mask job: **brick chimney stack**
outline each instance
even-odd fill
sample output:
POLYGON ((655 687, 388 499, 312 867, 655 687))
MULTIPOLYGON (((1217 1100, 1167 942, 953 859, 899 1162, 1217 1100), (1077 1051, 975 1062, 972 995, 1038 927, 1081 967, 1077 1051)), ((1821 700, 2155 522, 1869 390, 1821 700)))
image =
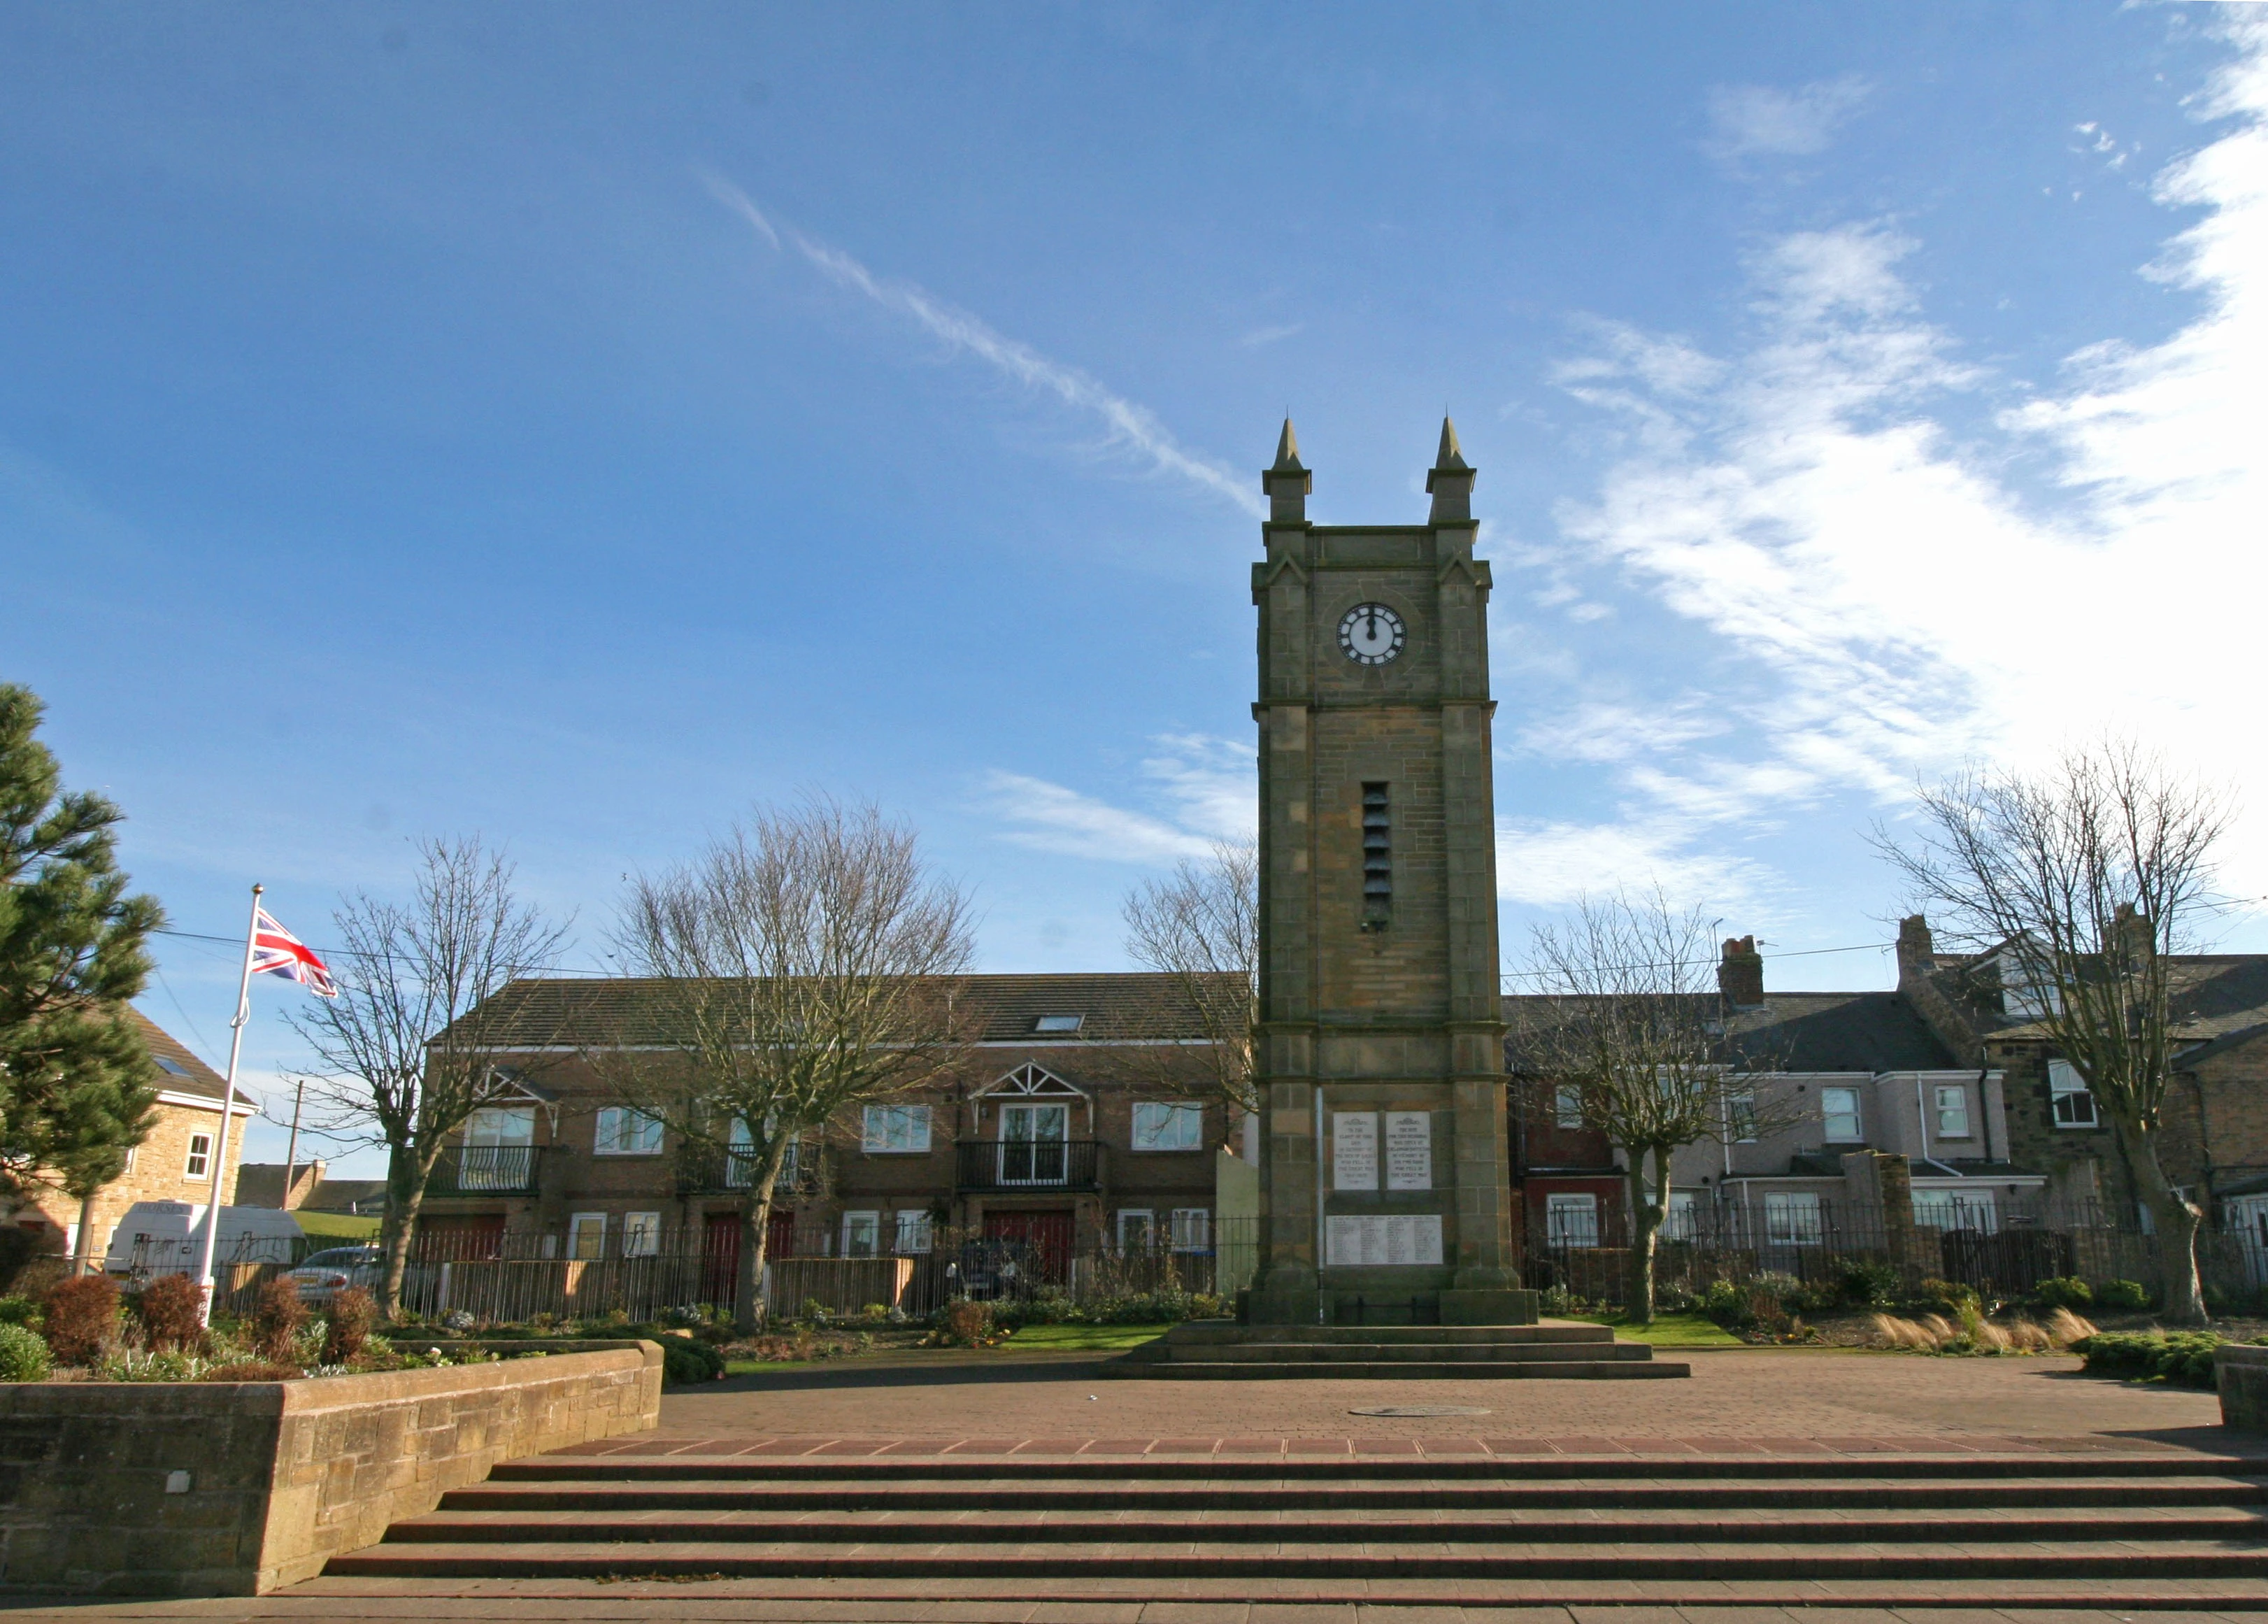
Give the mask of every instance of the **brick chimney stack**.
POLYGON ((1720 992, 1727 1003, 1735 1008, 1751 1008, 1762 1007, 1765 1001, 1763 960, 1756 949, 1753 935, 1725 940, 1717 977, 1720 992))
POLYGON ((1896 958, 1900 986, 1928 975, 1935 971, 1933 936, 1924 915, 1917 914, 1901 919, 1896 947, 1896 958))

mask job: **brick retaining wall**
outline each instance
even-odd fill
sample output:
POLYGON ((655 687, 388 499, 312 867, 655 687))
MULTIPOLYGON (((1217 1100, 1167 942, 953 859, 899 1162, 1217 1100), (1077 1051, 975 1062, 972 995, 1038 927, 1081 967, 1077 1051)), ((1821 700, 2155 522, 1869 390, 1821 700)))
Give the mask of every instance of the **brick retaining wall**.
POLYGON ((482 1480, 496 1462, 652 1428, 659 1418, 661 1349, 644 1343, 488 1364, 269 1383, 223 1384, 30 1384, 0 1387, 0 1587, 156 1594, 257 1594, 314 1576, 328 1557, 379 1541, 392 1521, 432 1510, 446 1490, 482 1480))

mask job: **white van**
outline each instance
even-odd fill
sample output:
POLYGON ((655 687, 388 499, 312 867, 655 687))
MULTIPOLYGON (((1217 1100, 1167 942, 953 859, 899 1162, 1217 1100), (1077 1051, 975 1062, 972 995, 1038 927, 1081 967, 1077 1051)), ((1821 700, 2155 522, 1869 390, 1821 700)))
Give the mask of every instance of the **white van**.
MULTIPOLYGON (((202 1264, 207 1205, 167 1201, 146 1201, 132 1204, 114 1230, 105 1259, 105 1272, 110 1275, 144 1278, 160 1273, 198 1273, 202 1264)), ((234 1263, 292 1263, 293 1246, 304 1234, 291 1214, 269 1208, 237 1206, 221 1207, 215 1266, 234 1263)))

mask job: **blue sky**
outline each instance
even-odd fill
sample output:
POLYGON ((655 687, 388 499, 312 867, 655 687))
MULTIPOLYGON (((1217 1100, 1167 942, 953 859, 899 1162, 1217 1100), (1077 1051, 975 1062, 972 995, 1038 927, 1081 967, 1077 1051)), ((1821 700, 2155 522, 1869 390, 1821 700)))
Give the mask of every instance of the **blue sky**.
MULTIPOLYGON (((1498 784, 1507 950, 1580 890, 1657 882, 1773 943, 1776 985, 1885 985, 1884 926, 1901 901, 1864 836, 1913 779, 1974 756, 2028 762, 2104 726, 2139 731, 2243 793, 2259 790, 2257 635, 2268 468, 2268 18, 2257 7, 1901 4, 1705 7, 322 7, 16 5, 0 17, 0 670, 41 692, 69 777, 125 806, 127 860, 185 931, 231 935, 255 877, 284 921, 320 944, 338 892, 402 887, 412 836, 476 830, 511 845, 530 893, 577 921, 577 963, 594 964, 625 873, 672 862, 748 803, 819 786, 902 811, 980 900, 984 969, 1114 968, 1124 889, 1250 819, 1250 611, 1258 473, 1292 410, 1325 523, 1415 520, 1442 409, 1456 415, 1497 573, 1498 784)), ((148 1013, 217 1059, 233 987, 231 948, 171 938, 148 1013)), ((247 1074, 269 1089, 295 1059, 279 983, 261 990, 247 1074)), ((2255 811, 2231 841, 2231 890, 2268 891, 2268 841, 2255 811)))

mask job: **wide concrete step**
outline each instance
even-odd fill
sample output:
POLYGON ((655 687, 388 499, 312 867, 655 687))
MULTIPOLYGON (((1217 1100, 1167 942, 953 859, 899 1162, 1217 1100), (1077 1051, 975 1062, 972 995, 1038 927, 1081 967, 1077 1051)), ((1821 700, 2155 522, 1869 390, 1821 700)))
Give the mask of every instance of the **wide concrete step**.
POLYGON ((703 1539, 627 1541, 392 1542, 332 1559, 326 1576, 473 1577, 592 1577, 619 1575, 821 1577, 1128 1578, 1484 1579, 1675 1581, 1932 1579, 1945 1583, 1999 1578, 2043 1581, 2233 1578, 2268 1579, 2268 1546, 2252 1539, 2083 1540, 1948 1546, 1875 1540, 1861 1546, 1731 1542, 1552 1544, 1526 1541, 1445 1546, 1336 1539, 1212 1544, 1188 1539, 1169 1543, 873 1542, 858 1546, 809 1540, 750 1542, 703 1539))
POLYGON ((2268 1458, 2213 1456, 2180 1451, 2104 1451, 2092 1453, 1816 1455, 1542 1456, 1523 1458, 1319 1455, 1241 1458, 1234 1455, 1057 1457, 977 1455, 954 1457, 686 1455, 656 1456, 551 1454, 497 1464, 490 1483, 703 1481, 880 1484, 910 1479, 955 1483, 1064 1482, 1377 1483, 1542 1483, 1649 1481, 1849 1483, 2030 1480, 2110 1481, 2200 1479, 2252 1483, 2268 1480, 2268 1458))
POLYGON ((1211 1486, 1049 1477, 981 1484, 924 1475, 878 1480, 746 1480, 666 1478, 630 1481, 504 1480, 450 1490, 438 1507, 440 1511, 554 1512, 594 1515, 616 1512, 733 1511, 774 1515, 829 1511, 1110 1512, 1188 1511, 1193 1505, 1227 1505, 1244 1512, 1310 1511, 1364 1516, 1462 1510, 1638 1511, 1703 1517, 1746 1510, 1933 1511, 2135 1509, 2268 1506, 2268 1482, 2225 1477, 2036 1480, 1987 1476, 1955 1480, 1734 1480, 1405 1481, 1375 1479, 1276 1482, 1223 1481, 1211 1486))
POLYGON ((1156 1362, 1263 1362, 1274 1364, 1300 1361, 1333 1362, 1514 1362, 1543 1363, 1610 1360, 1646 1362, 1653 1351, 1645 1344, 1603 1341, 1543 1343, 1476 1342, 1451 1344, 1339 1341, 1326 1343, 1287 1340, 1263 1344, 1200 1343, 1169 1347, 1156 1362))
POLYGON ((386 1538, 394 1543, 821 1542, 852 1547, 877 1545, 1028 1544, 1203 1546, 1334 1542, 1351 1537, 1368 1546, 1411 1545, 1786 1544, 1948 1542, 1969 1549, 1986 1543, 2220 1541, 2268 1547, 2268 1518, 2254 1508, 2066 1508, 1987 1511, 1859 1509, 1828 1514, 1776 1508, 1695 1512, 1689 1509, 1568 1511, 1536 1509, 1383 1510, 1373 1507, 1270 1512, 1237 1506, 1183 1510, 1101 1511, 978 1509, 959 1511, 905 1510, 518 1510, 453 1509, 395 1524, 386 1538))
POLYGON ((1308 1359, 1280 1356, 1246 1362, 1213 1358, 1174 1358, 1151 1363, 1099 1366, 1098 1373, 1134 1379, 1636 1379, 1689 1377, 1691 1371, 1685 1362, 1615 1356, 1558 1360, 1498 1359, 1463 1362, 1438 1358, 1401 1361, 1308 1359))
POLYGON ((1531 1325, 1243 1325, 1224 1321, 1187 1321, 1172 1328, 1160 1341, 1183 1344, 1316 1342, 1408 1343, 1446 1346, 1464 1343, 1555 1344, 1609 1342, 1614 1340, 1611 1327, 1580 1323, 1557 1323, 1531 1325))

